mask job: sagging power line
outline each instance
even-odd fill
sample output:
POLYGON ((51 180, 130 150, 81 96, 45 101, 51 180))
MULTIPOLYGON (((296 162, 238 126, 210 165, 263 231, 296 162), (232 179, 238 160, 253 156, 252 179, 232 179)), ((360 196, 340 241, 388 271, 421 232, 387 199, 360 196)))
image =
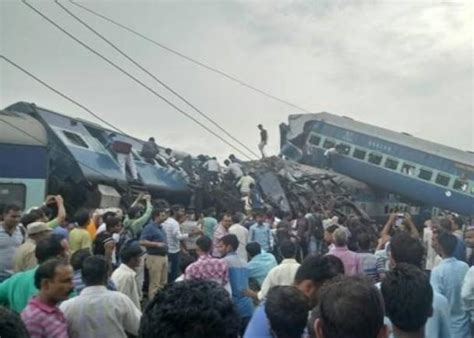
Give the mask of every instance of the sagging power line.
POLYGON ((258 88, 234 76, 217 68, 197 60, 178 51, 139 32, 129 27, 91 9, 72 0, 68 0, 74 5, 108 22, 125 30, 165 50, 190 62, 210 71, 220 75, 236 83, 249 89, 288 106, 307 113, 315 113, 287 100, 278 97, 268 92, 258 88))
POLYGON ((107 38, 76 15, 63 5, 57 0, 55 0, 55 3, 73 18, 100 38, 115 50, 136 66, 141 70, 147 74, 157 82, 168 90, 184 102, 190 107, 225 134, 253 155, 258 158, 260 156, 242 142, 236 138, 225 129, 218 123, 213 119, 199 109, 193 104, 188 100, 144 67, 138 62, 133 58, 131 57, 115 44, 113 43, 107 38))
POLYGON ((73 40, 121 72, 146 89, 154 95, 162 100, 177 111, 185 116, 229 146, 250 160, 252 159, 251 157, 208 127, 204 124, 182 109, 147 85, 136 77, 94 49, 81 40, 76 37, 39 10, 25 0, 22 0, 23 5, 24 4, 40 16, 73 40))

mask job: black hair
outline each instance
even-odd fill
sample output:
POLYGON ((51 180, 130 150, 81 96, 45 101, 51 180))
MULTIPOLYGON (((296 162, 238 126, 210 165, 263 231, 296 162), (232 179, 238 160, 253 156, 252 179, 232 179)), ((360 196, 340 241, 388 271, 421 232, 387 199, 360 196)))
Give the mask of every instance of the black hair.
POLYGON ((135 206, 133 206, 128 209, 128 213, 127 213, 130 219, 136 219, 139 214, 143 210, 141 206, 137 205, 135 206))
POLYGON ((36 243, 35 252, 35 256, 39 265, 46 261, 50 259, 55 258, 62 255, 65 250, 61 243, 65 237, 57 234, 53 234, 41 240, 36 243))
POLYGON ((237 338, 239 334, 239 326, 240 320, 236 309, 227 291, 215 282, 207 281, 197 281, 193 280, 169 284, 156 294, 154 298, 147 306, 143 314, 140 325, 139 334, 140 338, 168 337, 191 338, 237 338))
POLYGON ((296 246, 292 241, 288 240, 284 240, 283 242, 279 244, 279 250, 283 258, 287 259, 290 258, 294 258, 296 255, 296 246))
POLYGON ((152 210, 151 219, 152 221, 156 221, 155 220, 161 213, 165 212, 165 210, 161 208, 155 208, 152 210))
POLYGON ((202 251, 207 253, 211 251, 212 247, 212 240, 207 236, 202 236, 198 238, 196 242, 197 247, 202 251))
POLYGON ((230 164, 230 160, 226 159, 225 158, 224 163, 225 165, 229 165, 230 164))
POLYGON ((183 254, 180 256, 179 267, 181 273, 184 273, 187 267, 193 263, 195 262, 195 261, 194 257, 188 254, 183 254))
POLYGON ((154 137, 149 137, 149 141, 155 141, 154 137))
POLYGON ((402 331, 407 332, 415 332, 423 328, 432 313, 433 291, 428 278, 422 270, 410 264, 401 263, 396 265, 396 267, 386 274, 386 276, 381 285, 381 290, 385 304, 386 314, 393 324, 395 326, 402 331))
POLYGON ((315 283, 321 283, 331 279, 339 275, 344 274, 344 269, 342 261, 338 258, 334 256, 329 255, 325 256, 321 255, 308 255, 303 261, 297 271, 295 277, 295 283, 298 284, 306 280, 310 280, 315 283))
POLYGON ((339 227, 338 225, 334 224, 329 226, 326 229, 327 232, 331 234, 335 232, 334 231, 338 229, 339 227))
POLYGON ((43 263, 39 265, 35 272, 34 277, 34 284, 37 289, 40 289, 42 281, 45 279, 53 280, 56 272, 56 269, 60 266, 70 266, 66 261, 62 259, 58 259, 54 258, 55 259, 50 259, 43 263))
POLYGON ((0 337, 5 338, 29 338, 30 336, 19 314, 4 307, 0 305, 0 337))
POLYGON ((383 327, 384 323, 384 306, 382 298, 378 289, 372 284, 368 280, 356 277, 345 277, 341 276, 324 285, 320 291, 319 305, 321 329, 325 338, 353 337, 376 338, 383 327))
POLYGON ((233 234, 229 234, 224 236, 219 240, 225 245, 229 245, 231 246, 233 251, 236 251, 239 245, 239 242, 237 236, 233 234))
POLYGON ((364 232, 362 232, 357 235, 357 243, 360 250, 368 251, 370 248, 371 243, 371 239, 368 233, 364 232))
POLYGON ((89 257, 85 259, 82 265, 81 272, 82 278, 86 286, 92 286, 105 285, 107 281, 110 268, 110 264, 104 256, 100 255, 95 255, 89 257))
POLYGON ((92 256, 92 254, 90 248, 86 248, 75 251, 72 255, 70 261, 74 271, 80 270, 85 259, 91 256, 92 256))
POLYGON ((25 227, 28 227, 28 225, 37 221, 41 220, 46 217, 46 216, 42 209, 41 208, 37 208, 32 210, 28 213, 22 216, 21 221, 20 219, 21 224, 25 227))
POLYGON ((74 220, 77 224, 80 227, 86 227, 90 220, 90 214, 89 210, 85 209, 79 209, 74 215, 74 220))
POLYGON ((3 214, 7 214, 11 211, 20 211, 22 210, 20 206, 16 204, 8 204, 4 206, 3 210, 3 214))
POLYGON ((270 326, 276 337, 293 338, 300 338, 302 335, 308 319, 309 303, 309 299, 299 290, 292 286, 274 286, 268 292, 265 303, 265 312, 269 321, 270 326))
POLYGON ((261 253, 261 247, 259 243, 257 242, 251 242, 246 245, 246 250, 249 256, 252 257, 253 257, 261 253))
POLYGON ((215 213, 216 211, 216 209, 212 207, 209 208, 204 211, 204 215, 207 217, 208 217, 215 213))
POLYGON ((108 231, 112 228, 120 224, 121 220, 118 216, 114 215, 115 216, 110 216, 103 222, 105 222, 107 231, 108 231))
POLYGON ((453 257, 457 244, 458 241, 456 236, 452 234, 448 233, 442 233, 438 235, 438 242, 445 256, 449 257, 453 257))
POLYGON ((463 225, 465 221, 462 217, 458 216, 454 216, 453 219, 453 221, 456 225, 461 226, 463 225))
POLYGON ((240 214, 238 213, 236 213, 232 215, 232 222, 235 224, 237 224, 241 222, 242 218, 240 214))
POLYGON ((130 243, 126 244, 121 248, 120 253, 120 257, 121 261, 125 264, 128 264, 133 258, 137 258, 143 255, 144 252, 140 246, 137 241, 131 241, 130 243))
POLYGON ((104 223, 106 223, 108 218, 111 217, 116 217, 117 215, 116 213, 111 211, 109 211, 105 212, 102 216, 102 219, 104 223))
POLYGON ((171 206, 170 210, 170 214, 173 216, 174 216, 181 210, 185 209, 185 207, 183 205, 179 204, 175 204, 171 206))
POLYGON ((453 226, 451 222, 448 218, 441 218, 439 221, 439 225, 442 231, 449 232, 450 234, 453 230, 453 226))
POLYGON ((416 239, 412 237, 408 233, 404 232, 398 232, 391 238, 390 243, 390 253, 392 257, 396 264, 401 263, 406 263, 414 265, 421 268, 422 263, 424 254, 424 249, 423 245, 420 240, 416 239))

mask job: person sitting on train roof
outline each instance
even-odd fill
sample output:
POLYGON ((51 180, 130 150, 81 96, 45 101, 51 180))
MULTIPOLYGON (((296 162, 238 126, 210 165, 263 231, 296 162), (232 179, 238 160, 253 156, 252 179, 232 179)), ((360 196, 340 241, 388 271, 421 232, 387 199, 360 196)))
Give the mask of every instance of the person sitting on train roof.
POLYGON ((152 137, 150 137, 147 142, 144 143, 142 147, 141 154, 146 161, 152 164, 154 164, 155 157, 159 152, 159 148, 157 144, 155 143, 155 139, 152 137))
POLYGON ((114 133, 109 134, 109 135, 105 146, 115 154, 121 170, 126 177, 126 171, 127 166, 131 175, 134 180, 138 180, 138 175, 133 156, 132 151, 132 145, 129 143, 117 140, 117 135, 114 133))

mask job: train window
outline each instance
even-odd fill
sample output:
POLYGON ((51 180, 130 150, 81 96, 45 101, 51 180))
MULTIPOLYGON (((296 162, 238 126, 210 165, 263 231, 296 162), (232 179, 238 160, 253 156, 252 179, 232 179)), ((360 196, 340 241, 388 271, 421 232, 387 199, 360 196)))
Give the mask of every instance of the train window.
POLYGON ((343 143, 339 143, 341 144, 338 144, 336 148, 337 148, 338 153, 342 154, 343 155, 347 155, 349 154, 351 149, 350 145, 348 145, 343 143))
POLYGON ((418 177, 424 180, 429 181, 431 180, 433 173, 432 171, 426 169, 422 169, 421 167, 418 177))
POLYGON ((410 164, 405 163, 402 165, 401 172, 404 174, 411 175, 409 176, 414 176, 415 174, 415 169, 416 169, 414 165, 410 165, 410 164))
POLYGON ((380 165, 382 161, 382 155, 377 154, 373 153, 370 153, 368 159, 369 162, 373 164, 380 165))
POLYGON ((353 153, 353 157, 361 160, 365 160, 366 155, 366 151, 356 148, 355 148, 353 153))
POLYGON ((314 146, 319 146, 319 145, 321 141, 321 137, 320 137, 316 135, 311 135, 310 140, 309 138, 309 143, 314 146))
POLYGON ((389 158, 387 158, 385 162, 385 167, 389 169, 396 170, 398 167, 399 162, 396 160, 389 158))
POLYGON ((24 184, 16 183, 0 183, 0 204, 4 204, 13 203, 18 204, 22 209, 25 205, 26 195, 26 187, 24 184))
POLYGON ((67 131, 63 131, 63 133, 66 137, 69 142, 74 145, 84 148, 89 148, 89 147, 86 142, 82 139, 80 135, 67 131))
POLYGON ((464 180, 457 179, 454 181, 453 188, 453 189, 458 190, 465 192, 469 191, 468 190, 468 182, 464 180))
POLYGON ((450 177, 446 175, 442 174, 439 173, 437 176, 435 181, 437 185, 438 184, 443 186, 447 186, 449 185, 450 177))
POLYGON ((323 148, 327 149, 334 148, 336 145, 336 143, 328 139, 326 139, 323 144, 323 148))

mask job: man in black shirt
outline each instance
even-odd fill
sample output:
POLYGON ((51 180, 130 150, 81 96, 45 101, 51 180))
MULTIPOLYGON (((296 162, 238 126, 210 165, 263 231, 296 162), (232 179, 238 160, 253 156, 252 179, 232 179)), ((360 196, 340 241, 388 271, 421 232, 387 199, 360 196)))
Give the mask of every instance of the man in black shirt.
POLYGON ((106 230, 98 234, 94 242, 93 249, 93 255, 103 255, 111 261, 116 249, 116 244, 114 239, 113 234, 121 232, 122 227, 122 223, 120 218, 116 216, 111 216, 106 218, 105 222, 106 224, 106 230))

